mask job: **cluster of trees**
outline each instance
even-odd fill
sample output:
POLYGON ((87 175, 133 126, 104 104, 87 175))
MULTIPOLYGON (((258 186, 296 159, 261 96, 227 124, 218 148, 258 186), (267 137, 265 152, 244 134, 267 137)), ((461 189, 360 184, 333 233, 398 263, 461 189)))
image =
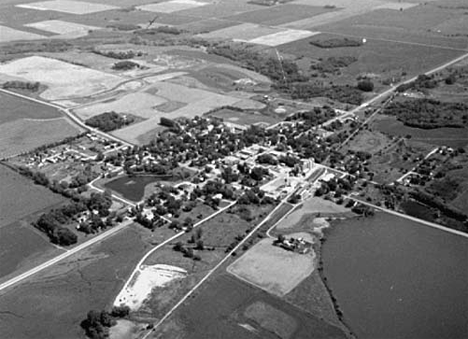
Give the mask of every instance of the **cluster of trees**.
POLYGON ((121 306, 117 307, 114 307, 110 313, 104 310, 100 311, 94 310, 89 311, 86 318, 81 322, 81 326, 85 331, 86 336, 91 339, 107 339, 109 336, 109 328, 116 325, 116 318, 123 318, 129 316, 130 308, 127 306, 121 306))
POLYGON ((141 65, 135 62, 127 60, 123 61, 122 61, 115 63, 112 67, 112 69, 116 70, 120 70, 125 71, 130 70, 136 68, 140 68, 141 66, 141 65))
POLYGON ((359 215, 362 215, 366 217, 375 215, 374 214, 374 210, 370 207, 363 204, 357 203, 352 209, 353 212, 359 215))
POLYGON ((4 83, 3 82, 2 88, 5 89, 15 89, 26 90, 34 92, 36 92, 39 90, 40 84, 39 82, 35 82, 15 81, 8 81, 4 83))
POLYGON ((423 90, 436 88, 438 85, 438 81, 436 80, 434 75, 430 75, 430 76, 424 74, 417 76, 417 79, 411 82, 404 84, 400 85, 396 90, 398 92, 404 92, 411 89, 414 90, 423 90))
POLYGON ((110 51, 96 50, 97 49, 93 50, 93 53, 105 56, 110 58, 122 60, 129 59, 133 59, 131 58, 142 56, 143 52, 139 51, 135 52, 133 50, 123 51, 110 51))
POLYGON ((286 121, 301 120, 309 126, 311 127, 320 125, 321 124, 336 116, 335 110, 329 106, 325 106, 321 107, 314 107, 314 109, 309 111, 305 111, 299 112, 286 118, 286 121))
POLYGON ((354 87, 348 85, 342 86, 333 86, 329 87, 321 86, 311 83, 300 83, 294 85, 291 90, 291 97, 294 99, 305 99, 317 97, 326 97, 343 103, 347 103, 355 105, 358 105, 362 103, 363 98, 362 94, 360 90, 354 87))
POLYGON ((52 242, 61 245, 66 246, 71 245, 77 242, 77 237, 75 233, 62 225, 70 223, 73 217, 79 213, 87 210, 92 211, 98 211, 98 215, 96 215, 89 225, 89 228, 83 227, 84 232, 93 233, 99 228, 105 228, 112 225, 111 222, 111 218, 108 218, 108 223, 104 223, 100 217, 105 217, 110 215, 109 209, 112 203, 109 193, 92 193, 89 198, 80 197, 82 198, 77 201, 75 201, 58 209, 54 209, 41 215, 33 225, 48 235, 52 242))
POLYGON ((353 188, 357 179, 351 176, 347 176, 343 178, 334 178, 326 182, 322 181, 321 186, 316 190, 315 195, 318 196, 322 196, 330 192, 334 192, 334 197, 338 199, 342 197, 344 193, 345 194, 349 193, 353 188))
POLYGON ((309 41, 310 44, 321 48, 331 48, 352 47, 358 47, 363 45, 363 44, 362 40, 356 39, 352 39, 344 37, 344 38, 318 39, 313 40, 309 41))
POLYGON ((389 115, 394 115, 407 126, 425 129, 432 129, 444 127, 462 128, 468 126, 468 105, 464 103, 442 102, 437 100, 425 99, 414 99, 402 101, 395 101, 386 106, 382 113, 389 115))
POLYGON ((347 67, 358 60, 356 57, 348 56, 340 56, 336 57, 330 57, 315 64, 311 65, 311 70, 313 70, 323 74, 332 73, 330 74, 335 74, 339 73, 340 69, 347 67))
POLYGON ((372 92, 374 89, 374 84, 371 80, 367 79, 366 79, 359 81, 356 87, 362 91, 367 92, 372 92))
POLYGON ((126 114, 124 116, 113 111, 110 112, 107 112, 94 116, 90 118, 85 121, 86 125, 96 128, 104 132, 107 132, 122 128, 122 127, 130 124, 134 122, 134 117, 126 114))

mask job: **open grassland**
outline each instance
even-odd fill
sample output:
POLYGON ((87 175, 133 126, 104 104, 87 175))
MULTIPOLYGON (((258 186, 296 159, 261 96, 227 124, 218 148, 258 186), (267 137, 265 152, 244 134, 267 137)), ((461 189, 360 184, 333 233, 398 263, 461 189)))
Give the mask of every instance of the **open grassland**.
POLYGON ((44 105, 26 100, 15 96, 0 92, 0 124, 15 121, 21 119, 50 119, 63 116, 57 109, 44 105))
POLYGON ((62 252, 63 251, 53 246, 48 239, 30 224, 39 213, 34 213, 28 218, 0 227, 0 282, 8 280, 9 277, 13 277, 34 267, 39 264, 48 260, 62 252))
POLYGON ((270 339, 277 338, 285 339, 346 338, 345 334, 340 330, 296 308, 280 299, 240 281, 229 275, 222 274, 207 283, 194 298, 190 299, 175 312, 150 338, 184 338, 199 339, 212 338, 235 339, 266 338, 270 339))
MULTIPOLYGON (((230 266, 228 267, 227 271, 237 277, 278 296, 283 296, 292 290, 314 270, 314 256, 313 252, 308 254, 299 254, 274 245, 274 239, 268 238, 261 241, 230 266)), ((306 233, 294 236, 304 237, 307 241, 312 242, 312 237, 306 233)))
POLYGON ((0 337, 20 339, 33 338, 65 339, 82 338, 84 334, 79 324, 86 317, 86 313, 92 309, 103 309, 110 306, 136 263, 147 249, 148 245, 144 238, 148 237, 148 231, 142 230, 138 225, 125 230, 93 248, 75 255, 63 262, 58 264, 35 276, 29 281, 13 289, 1 293, 0 300, 3 310, 7 310, 0 318, 0 337))
POLYGON ((120 77, 58 60, 54 59, 37 56, 31 56, 0 65, 0 79, 6 76, 7 80, 13 79, 39 82, 49 87, 41 94, 42 99, 53 100, 77 97, 84 97, 113 88, 122 80, 120 77))
POLYGON ((363 74, 371 74, 384 79, 395 74, 397 70, 401 75, 404 71, 408 76, 420 74, 442 64, 463 54, 463 51, 459 50, 445 49, 419 45, 387 41, 368 39, 366 43, 358 47, 340 47, 327 49, 318 47, 310 44, 309 41, 322 40, 337 38, 343 38, 342 36, 330 34, 321 34, 307 39, 282 45, 278 49, 283 53, 291 54, 308 58, 312 60, 325 59, 332 57, 353 57, 358 60, 347 67, 342 69, 340 77, 346 76, 355 81, 356 76, 363 74))
POLYGON ((65 118, 56 118, 58 119, 34 120, 18 120, 6 123, 0 125, 0 158, 8 157, 30 151, 40 146, 49 144, 63 140, 64 138, 74 136, 80 133, 79 129, 73 125, 65 118))
POLYGON ((1 184, 0 189, 0 228, 4 226, 12 223, 31 214, 49 207, 60 203, 64 201, 63 197, 54 193, 42 186, 36 185, 30 180, 24 177, 3 165, 0 165, 0 180, 1 184))
POLYGON ((377 120, 373 123, 374 128, 384 133, 397 136, 405 136, 410 135, 413 142, 422 142, 433 145, 447 146, 456 148, 466 146, 468 143, 468 129, 464 128, 446 128, 448 127, 433 129, 422 129, 405 126, 402 122, 398 121, 395 117, 383 116, 379 116, 377 120))

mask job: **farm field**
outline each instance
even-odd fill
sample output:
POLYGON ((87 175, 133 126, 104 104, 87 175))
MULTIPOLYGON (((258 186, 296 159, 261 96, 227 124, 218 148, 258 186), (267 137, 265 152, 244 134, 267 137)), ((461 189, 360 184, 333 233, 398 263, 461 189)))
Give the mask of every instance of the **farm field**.
POLYGON ((57 109, 31 101, 28 101, 12 95, 0 92, 0 124, 6 123, 23 119, 37 119, 37 120, 58 118, 63 116, 57 109))
POLYGON ((149 338, 189 338, 193 339, 216 338, 234 338, 245 339, 261 337, 265 338, 298 339, 307 338, 311 339, 318 338, 346 338, 345 334, 339 329, 322 321, 317 318, 294 307, 278 298, 226 274, 221 274, 206 284, 194 298, 190 299, 175 312, 156 334, 152 334, 149 338))
POLYGON ((261 114, 254 112, 244 112, 232 110, 233 109, 224 108, 208 114, 206 115, 209 116, 219 118, 226 122, 231 122, 240 125, 249 126, 253 124, 262 123, 266 125, 272 125, 280 121, 282 121, 281 117, 276 117, 271 115, 267 115, 261 114))
POLYGON ((56 205, 65 201, 63 197, 52 192, 48 189, 42 186, 36 185, 30 180, 22 176, 4 165, 0 165, 0 180, 2 184, 0 187, 0 209, 3 213, 0 213, 0 228, 10 224, 31 214, 44 209, 50 206, 56 205))
MULTIPOLYGON (((283 53, 303 56, 311 60, 326 59, 332 57, 352 57, 357 58, 356 62, 341 70, 342 76, 348 77, 354 80, 358 75, 367 74, 384 79, 388 77, 394 77, 398 72, 400 76, 404 71, 408 77, 420 74, 445 62, 463 54, 462 50, 443 49, 420 45, 368 39, 366 43, 358 47, 340 47, 327 49, 318 47, 310 44, 309 41, 322 40, 326 40, 336 38, 343 39, 343 36, 323 33, 303 40, 282 45, 277 48, 283 53)), ((339 82, 339 77, 332 77, 332 79, 336 78, 339 82)))
POLYGON ((402 122, 398 121, 395 117, 387 116, 377 116, 377 119, 372 124, 375 128, 381 132, 403 137, 411 134, 411 141, 416 142, 422 142, 433 145, 440 146, 446 145, 447 146, 456 148, 461 147, 465 147, 468 143, 468 129, 464 128, 446 128, 448 127, 433 129, 422 129, 405 126, 402 122))
POLYGON ((0 80, 17 80, 39 82, 49 87, 39 96, 47 100, 54 100, 88 96, 100 92, 111 89, 123 80, 120 77, 80 66, 64 62, 59 60, 37 56, 31 56, 0 65, 0 80))
MULTIPOLYGON (((239 259, 228 267, 227 271, 237 277, 280 297, 288 293, 298 285, 304 279, 314 271, 314 253, 304 254, 295 253, 274 245, 275 239, 269 238, 262 240, 252 248, 239 259)), ((301 237, 309 242, 313 242, 312 236, 307 233, 300 233, 292 235, 286 235, 286 237, 292 236, 296 238, 301 237)))
POLYGON ((18 120, 6 123, 0 125, 0 158, 4 158, 30 151, 40 146, 49 144, 60 141, 67 137, 78 135, 82 131, 73 125, 65 118, 55 118, 57 119, 35 120, 18 120))
POLYGON ((148 244, 146 240, 149 232, 144 230, 139 226, 131 226, 91 249, 76 255, 57 265, 35 276, 29 281, 0 295, 0 302, 3 308, 9 310, 9 314, 4 314, 0 320, 0 337, 18 339, 35 337, 40 338, 60 339, 67 338, 82 338, 84 333, 79 324, 86 317, 86 313, 92 309, 103 309, 110 306, 136 263, 148 249, 148 244))

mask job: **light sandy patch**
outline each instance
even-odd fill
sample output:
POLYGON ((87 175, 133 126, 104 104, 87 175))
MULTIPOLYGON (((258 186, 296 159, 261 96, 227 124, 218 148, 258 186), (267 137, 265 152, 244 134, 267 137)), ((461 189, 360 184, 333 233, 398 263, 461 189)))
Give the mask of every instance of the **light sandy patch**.
POLYGON ((374 9, 385 9, 400 10, 404 10, 420 5, 417 3, 410 3, 398 2, 396 3, 392 2, 388 2, 381 5, 376 6, 374 9))
POLYGON ((236 41, 246 42, 253 39, 263 36, 276 33, 283 31, 284 30, 280 28, 276 28, 249 23, 246 23, 230 27, 217 30, 204 34, 200 34, 199 36, 205 38, 213 38, 228 39, 232 39, 236 41))
POLYGON ((162 81, 167 80, 181 76, 187 74, 186 72, 174 72, 172 73, 167 73, 159 75, 152 76, 150 77, 146 77, 145 80, 146 81, 150 83, 157 83, 162 81))
POLYGON ((58 34, 76 37, 80 37, 88 35, 89 31, 101 29, 100 27, 91 26, 74 23, 57 20, 49 20, 45 21, 27 24, 24 26, 35 28, 41 30, 58 34))
POLYGON ((289 30, 284 31, 256 38, 248 41, 250 43, 259 44, 269 46, 276 46, 288 43, 294 41, 302 39, 315 35, 320 34, 320 32, 313 32, 305 30, 289 30))
POLYGON ((158 264, 156 265, 142 265, 133 275, 128 283, 124 287, 114 301, 114 306, 126 305, 129 306, 132 311, 138 310, 151 293, 154 287, 162 287, 174 280, 184 278, 187 272, 185 270, 175 266, 158 264))
MULTIPOLYGON (((313 251, 306 254, 298 254, 273 245, 274 239, 268 238, 261 241, 249 250, 240 258, 228 267, 227 271, 237 277, 269 292, 279 296, 283 296, 288 293, 304 279, 312 273, 314 269, 314 259, 315 255, 313 251)), ((313 237, 307 233, 299 233, 290 236, 301 237, 308 241, 312 241, 313 237)))
POLYGON ((79 117, 85 120, 89 118, 105 112, 114 111, 118 113, 129 113, 147 119, 157 116, 158 112, 153 108, 166 102, 166 100, 162 98, 146 93, 132 93, 110 102, 104 102, 78 109, 75 111, 79 117))
POLYGON ((201 2, 192 0, 175 0, 171 1, 162 2, 158 3, 145 5, 136 7, 141 10, 153 12, 168 13, 172 13, 178 11, 194 8, 207 5, 210 3, 201 2))
POLYGON ((303 217, 309 214, 318 213, 325 213, 329 214, 346 213, 350 211, 343 206, 335 204, 331 201, 323 199, 316 197, 312 197, 303 202, 302 206, 294 211, 281 221, 276 227, 276 229, 281 230, 291 228, 300 222, 303 217))
POLYGON ((43 39, 47 37, 40 35, 14 29, 9 27, 3 26, 0 25, 0 43, 21 40, 34 40, 43 39))
POLYGON ((49 100, 55 100, 88 96, 103 91, 108 90, 116 86, 123 79, 117 76, 105 73, 81 66, 72 64, 55 59, 36 56, 32 56, 8 62, 4 64, 0 64, 0 74, 4 74, 18 79, 42 83, 48 87, 41 95, 42 98, 49 100))
POLYGON ((133 338, 134 335, 136 335, 139 328, 136 324, 131 321, 124 319, 119 319, 118 321, 117 319, 117 324, 113 326, 109 329, 109 338, 112 339, 129 339, 133 338))
POLYGON ((45 11, 49 10, 72 14, 79 14, 77 15, 93 13, 109 10, 116 9, 119 7, 114 6, 95 3, 91 3, 82 1, 60 0, 54 0, 52 1, 48 1, 38 2, 23 4, 16 5, 16 7, 45 11))

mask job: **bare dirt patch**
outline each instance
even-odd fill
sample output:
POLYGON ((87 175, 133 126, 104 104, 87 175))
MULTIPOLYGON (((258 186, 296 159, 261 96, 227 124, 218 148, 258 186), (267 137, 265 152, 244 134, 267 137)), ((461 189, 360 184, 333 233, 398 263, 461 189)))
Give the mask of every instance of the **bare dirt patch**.
POLYGON ((58 0, 48 1, 38 2, 23 4, 16 5, 16 7, 38 10, 43 11, 55 11, 72 14, 76 14, 80 15, 116 9, 117 7, 109 5, 95 3, 91 3, 82 1, 58 0))

